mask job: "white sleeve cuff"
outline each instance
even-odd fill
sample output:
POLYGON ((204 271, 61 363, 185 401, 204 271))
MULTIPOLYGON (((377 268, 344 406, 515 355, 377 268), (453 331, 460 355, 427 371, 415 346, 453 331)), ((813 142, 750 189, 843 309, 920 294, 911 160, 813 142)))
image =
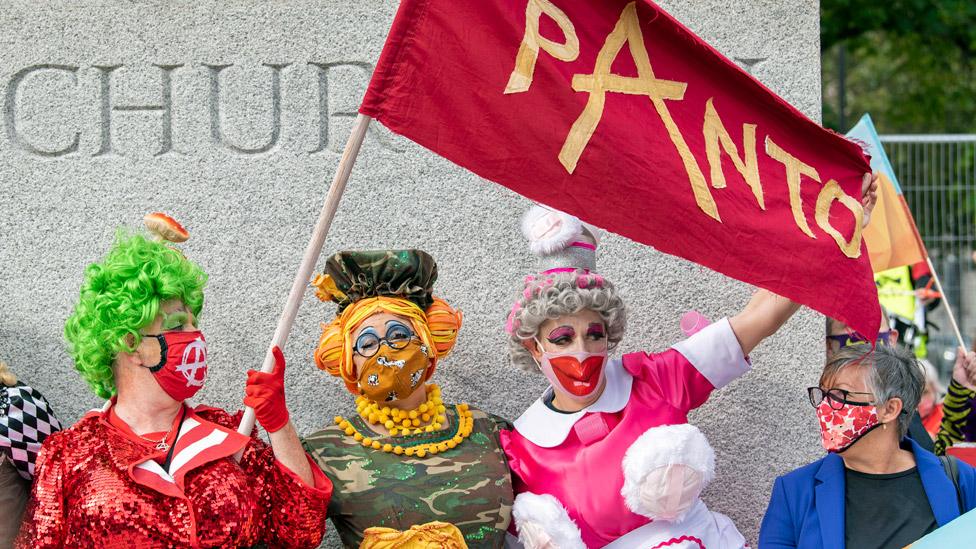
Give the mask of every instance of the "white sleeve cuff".
POLYGON ((673 348, 686 358, 716 389, 720 389, 750 370, 751 366, 744 356, 740 345, 727 318, 723 318, 677 344, 673 348))

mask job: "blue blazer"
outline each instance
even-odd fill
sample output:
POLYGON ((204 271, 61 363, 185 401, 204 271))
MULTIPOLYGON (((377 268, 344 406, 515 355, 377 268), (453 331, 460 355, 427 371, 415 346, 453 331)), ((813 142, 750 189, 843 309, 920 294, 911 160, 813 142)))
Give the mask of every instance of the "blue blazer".
MULTIPOLYGON (((758 549, 845 549, 845 468, 842 458, 836 454, 829 454, 823 458, 779 478, 775 481, 770 502, 763 520, 759 536, 758 549)), ((938 457, 922 448, 912 440, 905 438, 911 445, 923 486, 938 525, 943 526, 960 515, 954 485, 946 474, 938 457)), ((965 463, 959 461, 959 485, 963 498, 964 512, 976 507, 976 471, 965 463)))

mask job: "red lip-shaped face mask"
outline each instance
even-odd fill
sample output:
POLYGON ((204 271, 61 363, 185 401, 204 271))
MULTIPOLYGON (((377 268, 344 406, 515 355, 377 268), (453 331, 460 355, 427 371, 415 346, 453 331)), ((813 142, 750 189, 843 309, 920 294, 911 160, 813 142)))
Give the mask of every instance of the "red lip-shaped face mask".
POLYGON ((608 353, 567 353, 563 354, 544 352, 541 358, 541 368, 553 387, 572 400, 586 399, 602 386, 605 380, 604 369, 608 353))

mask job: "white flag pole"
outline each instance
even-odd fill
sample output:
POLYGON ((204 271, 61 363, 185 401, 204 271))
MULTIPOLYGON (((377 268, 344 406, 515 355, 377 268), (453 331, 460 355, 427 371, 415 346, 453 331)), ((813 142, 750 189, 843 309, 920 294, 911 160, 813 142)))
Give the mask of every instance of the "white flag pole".
MULTIPOLYGON (((262 372, 271 372, 275 366, 271 348, 276 346, 283 349, 294 322, 316 263, 319 257, 327 235, 372 118, 359 113, 355 121, 321 211, 288 296, 285 307, 280 317, 261 369, 262 372)), ((238 430, 241 434, 250 435, 255 423, 255 414, 252 408, 246 407, 238 430)), ((240 459, 240 453, 235 458, 240 459)))
POLYGON ((932 275, 937 290, 941 296, 953 330, 960 346, 966 349, 966 346, 957 323, 956 319, 949 302, 947 295, 944 290, 933 263, 926 252, 926 261, 932 275))

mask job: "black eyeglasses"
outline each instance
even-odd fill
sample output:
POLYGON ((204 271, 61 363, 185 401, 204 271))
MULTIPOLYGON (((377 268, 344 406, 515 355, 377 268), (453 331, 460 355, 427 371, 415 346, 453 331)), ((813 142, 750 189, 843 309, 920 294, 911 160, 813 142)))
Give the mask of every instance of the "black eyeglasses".
POLYGON ((369 358, 375 355, 379 350, 381 344, 384 344, 393 349, 400 350, 406 347, 410 342, 416 338, 415 334, 405 326, 398 324, 391 324, 387 330, 386 336, 381 338, 374 332, 365 332, 358 337, 355 343, 354 352, 359 355, 365 358, 369 358))
MULTIPOLYGON (((825 337, 829 340, 836 341, 842 347, 858 344, 868 343, 868 339, 856 332, 846 333, 847 334, 829 335, 825 337)), ((891 337, 894 331, 888 330, 889 331, 879 332, 877 338, 878 345, 892 346, 891 337)))
POLYGON ((864 392, 857 392, 834 388, 826 390, 819 387, 809 387, 807 390, 811 405, 816 408, 826 398, 830 407, 835 410, 841 410, 845 404, 856 405, 873 405, 873 402, 852 401, 848 400, 848 395, 873 395, 872 393, 864 392))

